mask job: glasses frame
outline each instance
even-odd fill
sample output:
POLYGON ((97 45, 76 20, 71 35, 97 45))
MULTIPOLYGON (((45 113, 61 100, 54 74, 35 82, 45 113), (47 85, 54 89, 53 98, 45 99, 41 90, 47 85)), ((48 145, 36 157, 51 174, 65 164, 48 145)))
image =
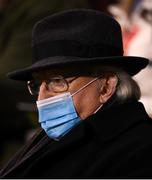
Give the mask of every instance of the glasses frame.
MULTIPOLYGON (((45 82, 46 89, 50 90, 48 89, 50 89, 49 86, 51 84, 51 80, 56 79, 54 78, 58 79, 63 80, 64 86, 65 84, 65 89, 63 90, 57 91, 53 90, 53 87, 51 90, 56 93, 65 92, 68 90, 69 86, 69 84, 73 82, 73 81, 79 77, 80 76, 76 76, 69 80, 68 80, 62 76, 60 75, 55 75, 57 76, 53 76, 46 80, 44 79, 45 80, 41 80, 39 87, 41 86, 42 82, 45 82)), ((36 95, 38 95, 39 92, 37 92, 34 90, 32 90, 32 83, 35 81, 33 80, 29 80, 31 81, 27 81, 27 85, 29 93, 33 96, 36 95)))

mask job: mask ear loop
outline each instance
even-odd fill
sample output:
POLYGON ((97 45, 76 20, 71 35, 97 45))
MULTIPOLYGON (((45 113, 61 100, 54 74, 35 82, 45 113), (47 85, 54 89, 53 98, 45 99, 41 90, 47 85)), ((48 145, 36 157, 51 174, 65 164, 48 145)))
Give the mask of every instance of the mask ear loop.
POLYGON ((88 83, 75 92, 72 94, 71 95, 72 98, 73 96, 81 91, 91 84, 95 81, 101 77, 98 77, 92 80, 88 83))
POLYGON ((97 114, 96 113, 103 105, 102 103, 94 112, 93 114, 97 114))

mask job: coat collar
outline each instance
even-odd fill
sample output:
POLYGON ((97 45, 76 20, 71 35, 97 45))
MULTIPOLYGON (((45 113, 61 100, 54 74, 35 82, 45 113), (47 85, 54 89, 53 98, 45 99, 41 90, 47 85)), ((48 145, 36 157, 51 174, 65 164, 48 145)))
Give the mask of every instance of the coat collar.
POLYGON ((91 126, 92 128, 92 134, 93 134, 99 138, 100 140, 105 141, 111 140, 116 137, 118 136, 129 128, 133 127, 136 124, 140 123, 144 120, 149 119, 149 118, 146 112, 142 103, 135 101, 131 102, 129 102, 125 104, 118 104, 104 110, 100 109, 97 113, 86 120, 83 122, 91 126))

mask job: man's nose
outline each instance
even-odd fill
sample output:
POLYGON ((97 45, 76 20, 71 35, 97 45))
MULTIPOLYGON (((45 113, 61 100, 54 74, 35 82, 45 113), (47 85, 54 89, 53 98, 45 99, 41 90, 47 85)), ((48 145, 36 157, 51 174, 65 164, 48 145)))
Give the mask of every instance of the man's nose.
POLYGON ((42 82, 39 89, 39 92, 37 100, 41 100, 51 97, 55 96, 55 93, 51 90, 47 88, 47 86, 46 82, 42 82))

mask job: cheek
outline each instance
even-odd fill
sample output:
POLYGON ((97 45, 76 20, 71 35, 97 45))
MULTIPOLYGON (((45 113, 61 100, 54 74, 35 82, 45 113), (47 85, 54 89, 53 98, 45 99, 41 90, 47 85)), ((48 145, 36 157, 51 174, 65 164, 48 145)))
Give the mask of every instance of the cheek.
POLYGON ((79 95, 74 95, 73 98, 73 102, 76 110, 79 115, 80 109, 80 105, 82 102, 81 96, 79 95))
POLYGON ((100 94, 92 91, 90 93, 89 90, 85 90, 84 92, 76 94, 73 98, 74 104, 77 112, 81 119, 85 119, 89 116, 92 115, 97 108, 98 107, 100 106, 99 95, 100 94))

